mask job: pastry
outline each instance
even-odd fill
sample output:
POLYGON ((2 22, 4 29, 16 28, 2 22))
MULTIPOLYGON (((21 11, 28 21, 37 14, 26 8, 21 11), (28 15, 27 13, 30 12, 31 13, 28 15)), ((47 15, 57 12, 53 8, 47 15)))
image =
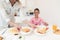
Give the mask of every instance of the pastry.
POLYGON ((42 34, 46 33, 46 29, 45 28, 41 29, 38 28, 37 31, 38 33, 42 34))
POLYGON ((28 28, 23 28, 22 31, 25 32, 29 32, 31 30, 28 28))
POLYGON ((54 34, 60 35, 60 30, 58 28, 55 32, 54 30, 54 34))
POLYGON ((14 34, 18 34, 19 31, 15 28, 11 28, 13 29, 10 29, 10 33, 14 34))
POLYGON ((3 40, 3 37, 0 36, 0 40, 3 40))

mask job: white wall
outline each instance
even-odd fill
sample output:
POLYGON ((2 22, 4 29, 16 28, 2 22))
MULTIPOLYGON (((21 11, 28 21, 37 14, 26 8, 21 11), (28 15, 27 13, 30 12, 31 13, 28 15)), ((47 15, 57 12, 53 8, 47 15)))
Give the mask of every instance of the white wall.
POLYGON ((60 0, 28 0, 28 2, 27 7, 30 8, 31 6, 32 9, 36 8, 36 7, 40 9, 41 13, 40 16, 49 23, 53 25, 54 24, 58 24, 56 25, 60 26, 60 0))

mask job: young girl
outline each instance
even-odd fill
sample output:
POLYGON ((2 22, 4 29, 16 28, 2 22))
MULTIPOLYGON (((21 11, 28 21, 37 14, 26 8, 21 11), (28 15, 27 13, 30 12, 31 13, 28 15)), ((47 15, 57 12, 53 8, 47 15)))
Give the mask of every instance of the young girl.
POLYGON ((31 19, 30 24, 30 26, 35 27, 37 26, 35 25, 41 25, 42 24, 46 26, 48 26, 48 24, 44 21, 43 20, 40 16, 39 18, 40 10, 37 8, 34 9, 34 14, 35 16, 31 19))

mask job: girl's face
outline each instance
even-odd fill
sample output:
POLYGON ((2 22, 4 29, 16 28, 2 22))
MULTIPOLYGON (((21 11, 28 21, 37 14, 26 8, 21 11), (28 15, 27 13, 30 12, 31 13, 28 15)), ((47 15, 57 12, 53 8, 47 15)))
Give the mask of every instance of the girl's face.
POLYGON ((40 12, 37 10, 34 11, 35 17, 39 17, 38 16, 40 12))
POLYGON ((13 5, 16 1, 17 0, 10 0, 10 1, 13 5))

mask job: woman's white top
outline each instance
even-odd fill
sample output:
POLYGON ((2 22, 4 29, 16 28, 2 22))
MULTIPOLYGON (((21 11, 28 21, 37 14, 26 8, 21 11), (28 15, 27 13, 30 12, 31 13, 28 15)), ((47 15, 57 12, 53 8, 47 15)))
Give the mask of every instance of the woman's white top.
POLYGON ((4 8, 8 14, 14 15, 12 14, 17 13, 17 15, 20 15, 22 13, 19 13, 21 8, 20 4, 17 2, 12 6, 10 2, 4 2, 3 4, 4 8))
MULTIPOLYGON (((10 14, 6 16, 10 16, 8 18, 13 16, 15 12, 16 13, 17 13, 19 19, 21 20, 24 16, 23 14, 21 5, 17 2, 13 5, 15 6, 11 6, 11 3, 9 2, 4 1, 2 4, 7 14, 10 14)), ((12 20, 16 20, 15 19, 18 21, 16 17, 14 17, 16 18, 12 20)))

